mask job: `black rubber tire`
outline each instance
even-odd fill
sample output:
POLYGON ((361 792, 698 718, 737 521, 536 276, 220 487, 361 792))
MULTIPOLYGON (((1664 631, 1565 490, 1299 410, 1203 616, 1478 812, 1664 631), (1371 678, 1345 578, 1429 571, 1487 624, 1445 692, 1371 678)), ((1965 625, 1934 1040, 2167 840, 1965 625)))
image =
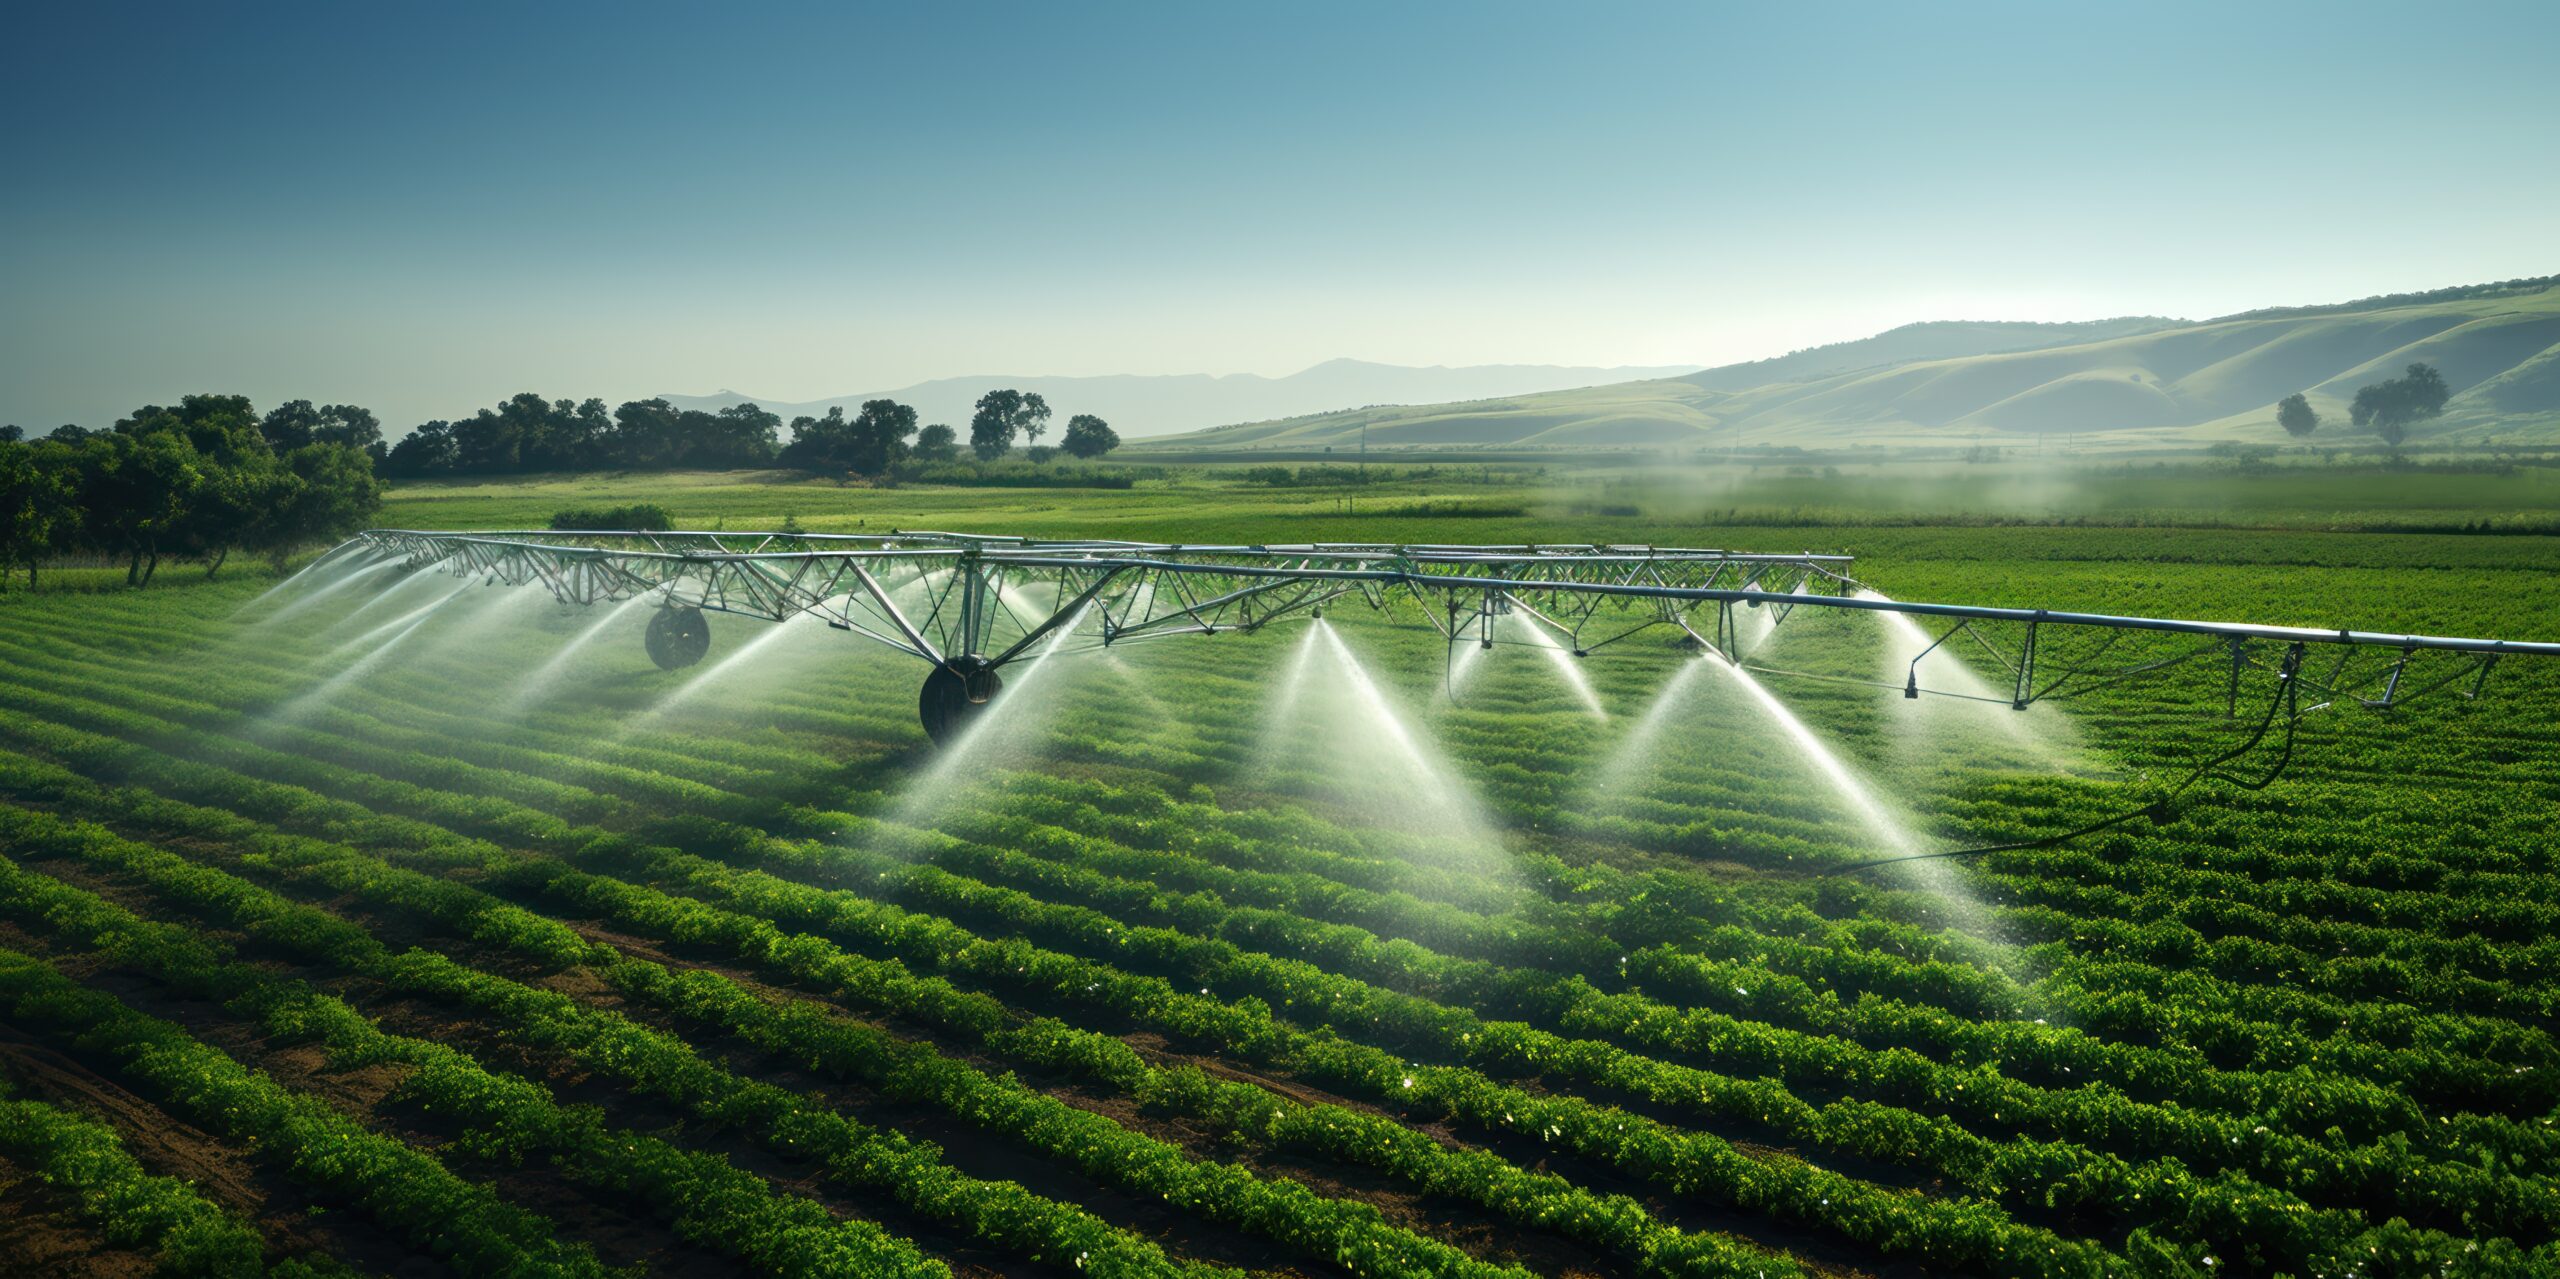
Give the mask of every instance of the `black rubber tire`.
POLYGON ((648 624, 644 639, 646 649, 653 662, 663 670, 672 671, 695 665, 707 654, 711 642, 707 620, 700 609, 684 606, 669 606, 661 609, 648 624))
POLYGON ((961 657, 934 668, 927 676, 919 693, 919 715, 926 734, 938 747, 954 742, 970 721, 983 712, 1003 686, 998 671, 979 657, 961 657))

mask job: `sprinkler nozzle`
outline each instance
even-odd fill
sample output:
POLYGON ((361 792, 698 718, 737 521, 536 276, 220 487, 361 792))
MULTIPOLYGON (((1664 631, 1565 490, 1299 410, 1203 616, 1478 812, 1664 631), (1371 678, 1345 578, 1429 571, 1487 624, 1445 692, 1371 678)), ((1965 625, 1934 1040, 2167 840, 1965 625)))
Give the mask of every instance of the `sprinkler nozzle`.
POLYGON ((1917 700, 1920 695, 1916 680, 1916 668, 1914 668, 1907 677, 1906 685, 1903 691, 1904 698, 1908 700, 1917 700))
POLYGON ((1493 641, 1488 637, 1480 640, 1480 647, 1484 650, 1489 651, 1493 646, 1493 641))
POLYGON ((1576 658, 1587 658, 1590 652, 1586 649, 1577 648, 1572 651, 1572 655, 1576 658))
POLYGON ((844 622, 836 620, 828 620, 827 625, 831 628, 845 631, 849 631, 852 629, 850 625, 844 622))
POLYGON ((2011 710, 2022 712, 2028 709, 2028 702, 2023 699, 2014 699, 2011 704, 2011 710))

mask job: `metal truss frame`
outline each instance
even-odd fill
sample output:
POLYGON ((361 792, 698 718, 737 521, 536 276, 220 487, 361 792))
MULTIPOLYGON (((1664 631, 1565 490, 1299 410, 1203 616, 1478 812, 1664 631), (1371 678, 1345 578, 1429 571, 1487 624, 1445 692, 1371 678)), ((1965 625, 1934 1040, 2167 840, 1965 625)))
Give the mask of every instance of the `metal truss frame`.
POLYGON ((671 605, 782 621, 803 614, 935 664, 993 670, 1039 651, 1257 628, 1315 616, 1338 601, 1384 611, 1409 607, 1450 642, 1493 643, 1495 617, 1522 611, 1566 638, 1578 657, 1656 628, 1670 628, 1738 663, 1745 658, 1736 608, 1766 610, 1773 626, 1800 608, 1898 613, 1945 629, 1911 661, 1904 694, 1980 695, 1921 687, 1920 659, 1963 638, 1969 659, 2004 675, 2014 709, 2209 660, 2228 661, 2226 710, 2237 710, 2242 673, 2281 649, 2335 648, 2335 664, 2316 680, 2300 660, 2285 675, 2316 691, 2382 709, 2466 679, 2473 697, 2502 656, 2560 656, 2560 644, 1901 601, 1860 593, 1848 556, 1609 544, 1180 544, 985 536, 928 531, 846 536, 789 532, 433 531, 370 530, 349 542, 426 567, 517 584, 539 583, 567 604, 596 604, 656 592, 671 605), (2349 676, 2363 650, 2382 650, 2388 664, 2349 676), (2429 666, 2414 685, 2405 678, 2423 657, 2429 666))

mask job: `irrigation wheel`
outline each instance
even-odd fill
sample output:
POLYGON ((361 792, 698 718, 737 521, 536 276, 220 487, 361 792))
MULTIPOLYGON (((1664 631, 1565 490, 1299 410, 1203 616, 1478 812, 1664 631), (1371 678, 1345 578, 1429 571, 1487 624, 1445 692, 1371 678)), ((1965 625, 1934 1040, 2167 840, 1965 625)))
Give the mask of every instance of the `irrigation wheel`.
POLYGON ((983 657, 971 655, 954 658, 934 668, 924 681, 919 696, 920 719, 929 738, 938 746, 950 744, 973 717, 977 716, 1003 687, 998 670, 983 657))
POLYGON ((707 653, 710 642, 707 620, 697 607, 669 605, 661 608, 648 625, 644 638, 647 651, 653 662, 663 670, 673 671, 698 663, 707 653))

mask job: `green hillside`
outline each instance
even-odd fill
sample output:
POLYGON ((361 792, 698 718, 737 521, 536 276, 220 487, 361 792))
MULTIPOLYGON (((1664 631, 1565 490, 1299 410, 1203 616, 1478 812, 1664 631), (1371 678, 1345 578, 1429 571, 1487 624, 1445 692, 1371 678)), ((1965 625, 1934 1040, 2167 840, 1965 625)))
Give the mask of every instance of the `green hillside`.
MULTIPOLYGON (((2201 322, 2104 321, 2136 331, 2051 345, 1898 361, 1835 372, 1810 372, 1801 358, 1859 343, 1683 377, 1462 403, 1368 408, 1222 427, 1147 443, 1190 451, 1340 448, 1366 441, 1372 449, 1424 447, 1584 448, 1677 445, 1943 445, 1974 439, 2062 434, 2128 446, 2282 441, 2273 406, 2284 396, 2303 391, 2324 419, 2315 441, 2370 444, 2372 437, 2347 426, 2348 406, 2358 388, 2420 360, 2438 367, 2456 393, 2444 416, 2413 431, 2416 442, 2560 442, 2560 279, 2544 278, 2327 306, 2262 311, 2201 322), (1757 383, 1735 376, 1747 368, 1771 374, 1757 383)), ((1927 340, 1996 342, 2042 326, 1956 326, 1927 340)), ((1939 326, 1910 326, 1883 339, 1939 326)))

